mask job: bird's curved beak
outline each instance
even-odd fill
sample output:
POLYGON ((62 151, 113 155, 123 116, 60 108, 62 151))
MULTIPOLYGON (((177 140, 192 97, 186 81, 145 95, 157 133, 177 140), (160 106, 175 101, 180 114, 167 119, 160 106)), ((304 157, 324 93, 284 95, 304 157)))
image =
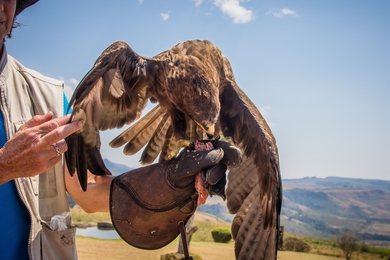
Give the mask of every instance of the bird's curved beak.
POLYGON ((215 131, 215 126, 213 125, 211 126, 206 130, 205 129, 206 133, 206 134, 209 139, 213 138, 215 131))
POLYGON ((206 128, 201 124, 198 121, 194 120, 197 125, 206 132, 206 134, 209 139, 213 138, 215 131, 215 125, 210 126, 208 129, 204 129, 206 128))

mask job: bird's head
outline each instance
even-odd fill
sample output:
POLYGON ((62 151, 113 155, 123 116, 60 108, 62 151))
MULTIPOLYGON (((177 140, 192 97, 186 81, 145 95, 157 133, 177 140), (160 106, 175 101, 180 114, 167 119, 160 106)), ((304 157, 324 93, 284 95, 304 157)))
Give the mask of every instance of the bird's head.
MULTIPOLYGON (((178 120, 184 121, 183 114, 186 115, 189 119, 194 121, 198 126, 204 130, 210 139, 214 136, 216 122, 217 123, 220 111, 219 91, 218 84, 219 83, 218 79, 213 72, 214 68, 208 68, 202 64, 187 64, 186 66, 176 72, 173 77, 168 77, 167 92, 168 97, 174 105, 174 110, 180 111, 183 115, 176 118, 173 116, 176 125, 178 120)), ((185 127, 186 126, 182 126, 183 131, 185 127)))

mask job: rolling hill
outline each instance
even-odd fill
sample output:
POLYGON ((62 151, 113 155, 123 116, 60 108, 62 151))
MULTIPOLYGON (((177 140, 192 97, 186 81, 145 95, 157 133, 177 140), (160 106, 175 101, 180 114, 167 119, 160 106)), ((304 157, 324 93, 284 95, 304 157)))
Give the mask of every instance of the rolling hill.
MULTIPOLYGON (((341 233, 352 232, 357 233, 367 245, 390 246, 390 181, 357 179, 335 177, 321 178, 309 177, 300 179, 289 179, 283 180, 283 205, 282 210, 281 223, 285 228, 285 232, 294 234, 327 239, 332 239, 337 235, 341 233)), ((208 200, 206 205, 202 205, 201 211, 213 214, 227 221, 231 221, 233 217, 227 211, 224 202, 216 197, 208 200)))
POLYGON ((350 232, 356 233, 368 244, 375 245, 390 246, 390 181, 341 178, 337 177, 319 178, 310 178, 283 180, 283 189, 284 195, 283 200, 282 219, 282 223, 285 227, 286 232, 330 239, 341 233, 350 232))
POLYGON ((135 168, 131 168, 126 165, 122 164, 115 163, 110 161, 110 160, 106 158, 102 160, 104 161, 104 163, 109 170, 111 171, 113 175, 117 176, 121 174, 129 171, 135 168))

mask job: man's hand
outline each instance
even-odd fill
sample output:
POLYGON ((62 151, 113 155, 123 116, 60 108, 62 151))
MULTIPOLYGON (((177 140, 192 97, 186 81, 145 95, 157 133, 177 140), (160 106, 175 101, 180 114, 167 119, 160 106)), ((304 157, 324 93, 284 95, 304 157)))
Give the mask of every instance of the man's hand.
POLYGON ((45 115, 37 115, 21 126, 17 132, 0 150, 0 184, 4 183, 15 178, 22 177, 28 177, 37 175, 52 167, 62 159, 61 154, 67 150, 67 145, 64 138, 77 131, 81 128, 82 123, 76 122, 69 123, 70 115, 52 119, 54 113, 50 112, 45 115))

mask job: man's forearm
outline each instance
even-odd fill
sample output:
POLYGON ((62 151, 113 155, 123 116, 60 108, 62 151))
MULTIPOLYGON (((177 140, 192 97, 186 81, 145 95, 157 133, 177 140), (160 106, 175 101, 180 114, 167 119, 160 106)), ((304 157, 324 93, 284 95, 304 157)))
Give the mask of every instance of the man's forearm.
POLYGON ((65 172, 65 176, 66 188, 69 194, 75 201, 84 211, 88 213, 101 212, 109 212, 109 202, 110 186, 114 176, 110 175, 100 176, 89 174, 88 181, 88 187, 86 192, 82 190, 76 173, 72 177, 68 172, 66 168, 65 172))

